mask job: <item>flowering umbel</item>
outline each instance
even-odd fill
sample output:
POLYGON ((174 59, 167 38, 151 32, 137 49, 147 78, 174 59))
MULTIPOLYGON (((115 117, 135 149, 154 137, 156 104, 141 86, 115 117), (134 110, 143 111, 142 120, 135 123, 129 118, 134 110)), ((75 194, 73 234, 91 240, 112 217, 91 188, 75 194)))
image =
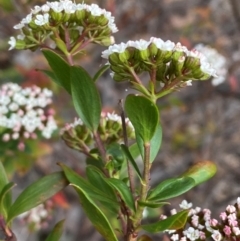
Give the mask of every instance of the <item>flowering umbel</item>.
POLYGON ((54 112, 49 106, 52 102, 52 92, 46 88, 42 89, 36 86, 29 87, 23 88, 17 84, 13 83, 8 83, 0 86, 0 136, 3 142, 18 141, 18 149, 24 150, 25 146, 24 141, 26 139, 36 139, 39 134, 40 134, 45 138, 49 139, 54 131, 57 129, 57 126, 53 116, 54 112))
MULTIPOLYGON (((74 123, 68 124, 61 130, 61 135, 67 146, 78 151, 83 152, 89 151, 89 149, 93 148, 92 143, 93 145, 93 137, 91 132, 83 123, 81 119, 75 119, 74 123)), ((123 129, 121 120, 120 116, 114 113, 108 113, 102 112, 100 122, 100 124, 98 129, 101 139, 108 145, 115 142, 122 142, 123 138, 123 129)), ((129 139, 133 139, 135 135, 134 133, 134 129, 129 119, 125 118, 126 127, 127 135, 129 139)))
POLYGON ((55 45, 65 54, 69 53, 74 54, 78 53, 81 49, 83 44, 85 47, 87 43, 91 42, 100 44, 106 46, 108 46, 114 42, 114 40, 111 34, 117 32, 118 30, 114 22, 114 17, 112 17, 111 13, 99 7, 98 5, 94 4, 89 5, 82 3, 77 4, 69 0, 59 0, 61 1, 48 2, 41 6, 35 6, 27 16, 21 20, 19 24, 18 24, 13 27, 21 32, 16 38, 12 36, 9 42, 10 46, 9 50, 15 49, 29 49, 34 51, 39 47, 51 47, 55 45))
MULTIPOLYGON (((225 211, 220 214, 219 220, 212 218, 210 209, 201 209, 200 207, 192 208, 192 204, 188 203, 184 200, 179 206, 183 209, 190 209, 187 222, 183 229, 174 231, 174 230, 167 231, 170 235, 170 239, 174 241, 180 240, 181 241, 211 240, 215 241, 226 240, 230 240, 235 241, 239 240, 240 236, 240 197, 234 205, 228 205, 225 210, 225 211)), ((165 215, 160 218, 165 219, 166 217, 165 215)))
POLYGON ((137 89, 144 93, 150 92, 150 96, 154 92, 155 95, 162 94, 161 90, 173 90, 180 87, 191 85, 192 80, 206 80, 212 76, 216 76, 215 70, 213 69, 205 56, 195 49, 189 50, 184 46, 179 43, 175 44, 169 40, 165 41, 159 38, 152 37, 149 41, 144 40, 134 41, 128 41, 127 43, 115 44, 111 46, 106 50, 102 52, 102 57, 108 60, 108 64, 112 71, 111 75, 115 81, 130 81, 134 86, 137 89), (137 76, 143 72, 148 72, 150 77, 149 86, 150 86, 147 91, 138 87, 143 84, 137 76), (159 91, 157 86, 157 83, 164 88, 159 91))

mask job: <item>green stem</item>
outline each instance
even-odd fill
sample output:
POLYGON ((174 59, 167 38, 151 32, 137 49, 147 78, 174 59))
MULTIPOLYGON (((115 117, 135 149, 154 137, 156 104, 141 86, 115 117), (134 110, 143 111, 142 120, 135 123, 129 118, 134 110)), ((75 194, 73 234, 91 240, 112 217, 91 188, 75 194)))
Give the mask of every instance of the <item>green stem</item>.
MULTIPOLYGON (((150 175, 150 170, 151 166, 150 159, 150 143, 144 143, 144 164, 143 177, 143 181, 141 184, 141 189, 139 199, 139 201, 145 202, 147 197, 148 189, 149 191, 150 175)), ((141 224, 143 211, 144 211, 144 207, 139 205, 135 214, 133 217, 133 226, 134 230, 129 238, 129 241, 135 241, 137 238, 137 230, 141 224)))

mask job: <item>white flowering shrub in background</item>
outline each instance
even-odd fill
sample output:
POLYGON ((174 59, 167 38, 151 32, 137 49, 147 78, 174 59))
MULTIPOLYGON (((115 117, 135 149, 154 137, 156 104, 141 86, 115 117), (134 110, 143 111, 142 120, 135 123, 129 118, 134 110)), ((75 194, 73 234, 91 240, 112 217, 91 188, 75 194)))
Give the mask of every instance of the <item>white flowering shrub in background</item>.
MULTIPOLYGON (((240 237, 240 198, 237 198, 237 202, 233 205, 228 205, 225 210, 219 216, 219 221, 211 216, 211 209, 203 209, 199 207, 192 208, 192 203, 189 203, 185 200, 179 205, 182 210, 189 209, 188 218, 186 224, 183 229, 175 230, 169 230, 166 232, 170 234, 170 239, 173 241, 188 241, 207 240, 211 240, 218 241, 225 240, 238 241, 240 237)), ((167 216, 161 215, 161 219, 163 220, 167 218, 167 216)), ((171 212, 172 215, 177 212, 174 208, 171 212)))
POLYGON ((17 141, 19 150, 25 150, 25 145, 24 141, 28 139, 35 139, 39 137, 43 137, 49 139, 57 128, 56 122, 54 118, 54 110, 49 107, 52 102, 52 92, 46 88, 42 89, 36 86, 29 87, 23 88, 17 84, 13 83, 8 83, 0 86, 0 136, 2 141, 6 142, 17 141))
POLYGON ((199 44, 195 46, 195 49, 201 52, 206 56, 208 60, 216 71, 217 76, 212 77, 212 81, 211 81, 213 86, 216 86, 221 84, 226 80, 228 72, 228 66, 227 59, 215 49, 209 46, 201 44, 199 44))

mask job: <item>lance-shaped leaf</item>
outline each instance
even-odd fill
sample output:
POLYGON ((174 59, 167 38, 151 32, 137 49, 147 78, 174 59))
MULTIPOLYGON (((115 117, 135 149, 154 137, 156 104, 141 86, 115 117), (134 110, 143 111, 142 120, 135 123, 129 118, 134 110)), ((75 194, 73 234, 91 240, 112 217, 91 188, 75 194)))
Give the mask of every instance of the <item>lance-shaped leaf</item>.
POLYGON ((179 177, 189 177, 193 178, 195 182, 195 186, 200 184, 206 181, 212 177, 213 176, 214 176, 217 170, 217 168, 215 164, 213 162, 209 161, 205 160, 207 161, 202 161, 198 162, 192 166, 185 172, 179 177))
POLYGON ((104 65, 104 66, 100 68, 94 76, 93 79, 93 80, 95 83, 98 79, 100 77, 108 70, 110 66, 108 65, 104 65))
POLYGON ((124 151, 125 154, 128 159, 132 165, 137 174, 137 175, 139 178, 141 182, 142 180, 141 174, 136 162, 135 161, 132 156, 128 148, 128 147, 123 144, 121 146, 123 151, 124 151))
POLYGON ((157 106, 151 101, 148 99, 142 96, 130 95, 128 95, 125 102, 125 110, 127 114, 135 129, 136 134, 140 136, 142 139, 144 143, 150 142, 154 134, 156 129, 159 122, 159 114, 157 106))
POLYGON ((62 168, 66 177, 70 183, 76 185, 74 186, 78 186, 87 193, 88 193, 89 196, 94 199, 102 202, 106 202, 110 204, 111 205, 116 204, 114 205, 118 205, 117 201, 116 203, 116 198, 113 198, 105 192, 103 192, 96 187, 92 185, 79 175, 71 169, 63 164, 59 164, 62 168))
POLYGON ((187 177, 183 177, 181 178, 176 178, 168 179, 162 182, 153 189, 151 191, 148 196, 147 200, 150 201, 157 201, 157 202, 169 199, 175 197, 176 197, 188 191, 195 186, 195 183, 193 178, 187 177))
POLYGON ((87 193, 83 191, 80 187, 73 184, 70 184, 75 187, 79 195, 81 204, 86 214, 92 223, 99 233, 103 236, 106 241, 118 241, 117 237, 116 236, 110 223, 104 214, 95 202, 89 197, 87 193))
POLYGON ((99 125, 100 118, 101 112, 101 103, 99 94, 96 86, 92 79, 89 75, 84 69, 80 67, 72 66, 71 69, 71 75, 70 80, 71 78, 71 84, 72 96, 75 109, 79 116, 87 127, 93 131, 96 131, 99 125))
POLYGON ((121 180, 113 178, 109 178, 105 180, 120 194, 120 195, 122 199, 126 204, 126 206, 132 210, 134 213, 135 211, 135 205, 132 194, 130 191, 129 187, 126 184, 126 183, 121 180))
POLYGON ((151 233, 155 233, 160 232, 167 230, 177 230, 182 228, 185 226, 188 216, 188 210, 184 210, 180 212, 167 218, 167 219, 162 220, 155 223, 151 224, 142 225, 141 228, 146 231, 151 233))
MULTIPOLYGON (((115 204, 118 202, 115 192, 114 193, 113 189, 107 182, 103 175, 103 174, 97 167, 89 165, 90 166, 87 166, 86 172, 89 182, 100 191, 104 193, 109 196, 112 200, 115 200, 115 202, 105 202, 101 201, 101 202, 108 211, 110 211, 116 215, 118 211, 119 207, 119 206, 115 204)), ((97 196, 93 199, 96 200, 97 200, 97 196)), ((92 195, 90 196, 90 195, 88 196, 93 197, 92 195)))
POLYGON ((64 172, 55 172, 40 179, 33 183, 24 190, 18 197, 9 209, 7 222, 9 223, 15 217, 35 207, 44 202, 53 196, 58 192, 68 185, 68 183, 63 173, 64 172))
MULTIPOLYGON (((150 142, 150 147, 151 145, 150 152, 150 163, 152 163, 155 159, 158 153, 161 146, 162 140, 162 129, 160 123, 159 123, 153 136, 150 142)), ((142 157, 144 156, 144 144, 142 140, 138 134, 136 136, 137 143, 142 157)))
POLYGON ((59 241, 61 237, 63 232, 64 222, 66 220, 62 220, 60 221, 55 225, 53 229, 47 237, 48 238, 44 241, 59 241))
MULTIPOLYGON (((70 67, 68 63, 60 56, 53 51, 48 49, 42 49, 42 51, 50 66, 54 73, 56 77, 54 81, 57 83, 58 82, 60 82, 60 84, 71 96, 71 91, 70 72, 70 67)), ((49 72, 46 72, 44 73, 49 74, 49 72)))
POLYGON ((11 192, 10 194, 11 189, 17 184, 11 183, 6 184, 5 186, 0 193, 0 214, 4 217, 5 221, 7 219, 8 211, 11 205, 11 192))
POLYGON ((0 212, 6 219, 6 216, 5 216, 12 202, 11 193, 8 189, 9 185, 8 185, 9 183, 5 169, 1 161, 0 162, 0 189, 1 199, 0 208, 0 212))
POLYGON ((152 208, 159 208, 165 205, 170 205, 170 203, 168 202, 157 202, 145 201, 147 202, 138 201, 138 203, 140 206, 152 208))

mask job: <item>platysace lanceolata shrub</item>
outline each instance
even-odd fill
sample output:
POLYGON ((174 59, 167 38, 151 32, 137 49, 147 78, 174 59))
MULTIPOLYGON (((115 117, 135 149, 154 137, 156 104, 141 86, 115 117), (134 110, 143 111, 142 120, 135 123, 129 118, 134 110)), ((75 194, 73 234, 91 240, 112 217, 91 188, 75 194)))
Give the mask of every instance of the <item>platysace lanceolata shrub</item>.
MULTIPOLYGON (((212 177, 216 171, 216 165, 209 161, 203 161, 194 165, 179 176, 164 180, 152 188, 150 173, 153 162, 156 158, 161 145, 162 131, 157 102, 162 97, 174 91, 191 85, 192 81, 203 80, 218 76, 205 56, 195 49, 190 50, 179 43, 176 44, 169 40, 165 41, 159 38, 152 37, 149 41, 143 40, 129 41, 125 43, 114 44, 112 33, 118 31, 111 13, 93 4, 78 4, 68 0, 60 0, 33 7, 30 14, 14 27, 21 33, 17 37, 10 37, 10 49, 29 49, 33 51, 40 48, 52 70, 44 72, 70 94, 75 109, 79 117, 71 124, 67 124, 60 133, 67 146, 86 154, 86 178, 83 177, 61 162, 62 172, 48 175, 29 187, 11 207, 5 218, 9 229, 11 220, 22 212, 34 207, 45 201, 41 197, 50 197, 69 183, 77 192, 80 198, 82 206, 86 214, 100 234, 108 241, 115 241, 119 239, 127 241, 147 241, 152 239, 146 235, 140 234, 144 231, 151 233, 162 232, 166 230, 174 231, 183 229, 187 223, 189 213, 188 209, 178 212, 167 218, 162 215, 158 222, 147 224, 142 224, 143 215, 145 208, 159 208, 169 203, 169 199, 176 197, 184 193, 212 177), (121 108, 121 117, 111 113, 104 113, 99 92, 95 84, 98 79, 109 67, 112 71, 111 76, 116 82, 127 81, 136 90, 137 94, 128 94, 121 108), (110 48, 102 52, 102 57, 107 60, 107 64, 96 71, 88 73, 78 62, 74 55, 85 53, 86 46, 91 43, 99 44, 110 48), (142 80, 142 73, 149 77, 142 80), (48 190, 51 183, 52 190, 48 190), (21 205, 23 200, 25 205, 21 205)), ((191 230, 181 232, 188 237, 197 236, 191 226, 191 230)), ((172 240, 179 240, 181 234, 173 233, 172 240)), ((198 238, 205 239, 202 232, 198 238)))

